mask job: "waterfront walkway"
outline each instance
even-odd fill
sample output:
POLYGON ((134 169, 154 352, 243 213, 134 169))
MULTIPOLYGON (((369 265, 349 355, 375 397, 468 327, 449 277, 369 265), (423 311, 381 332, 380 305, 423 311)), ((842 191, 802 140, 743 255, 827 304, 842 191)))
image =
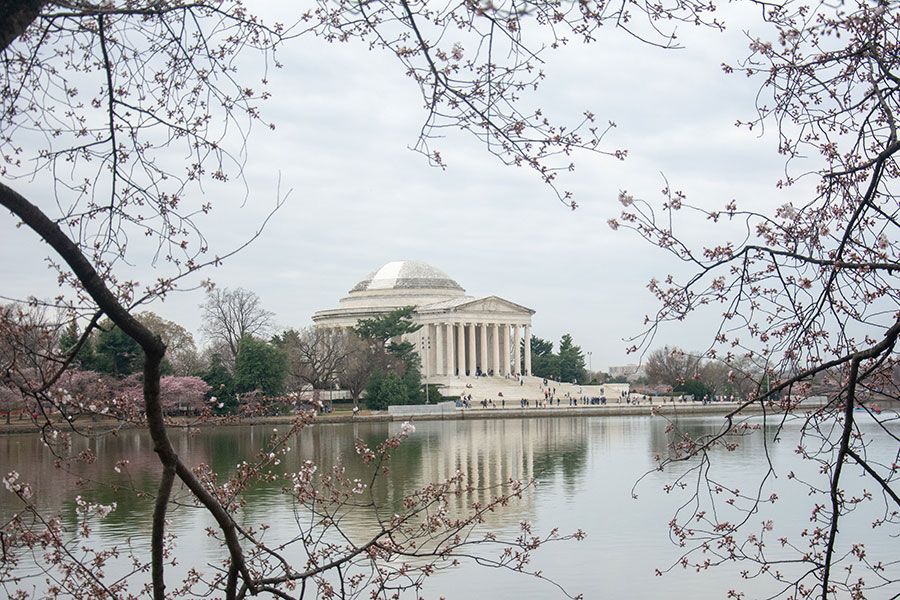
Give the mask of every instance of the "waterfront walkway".
MULTIPOLYGON (((351 417, 343 415, 321 415, 316 418, 316 422, 377 421, 469 420, 474 419, 568 417, 646 416, 657 414, 669 417, 676 416, 725 415, 740 407, 740 402, 716 402, 705 404, 698 402, 690 402, 640 403, 628 404, 624 402, 601 405, 586 405, 570 406, 566 405, 528 408, 510 407, 483 408, 479 405, 471 408, 457 408, 438 410, 434 407, 430 412, 425 406, 413 406, 393 407, 389 413, 376 413, 351 417)), ((742 412, 746 414, 781 413, 777 407, 769 405, 764 409, 758 402, 745 408, 742 412)), ((804 401, 795 411, 813 410, 821 407, 823 403, 819 399, 804 401)))

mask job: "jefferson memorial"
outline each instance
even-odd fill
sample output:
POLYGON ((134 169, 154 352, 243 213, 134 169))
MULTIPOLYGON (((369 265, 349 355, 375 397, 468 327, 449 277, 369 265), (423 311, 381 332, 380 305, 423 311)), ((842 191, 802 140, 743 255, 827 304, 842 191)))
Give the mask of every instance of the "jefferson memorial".
POLYGON ((388 263, 373 271, 353 287, 337 308, 315 312, 312 319, 317 326, 331 328, 353 328, 360 319, 370 318, 406 306, 415 306, 414 322, 423 327, 406 338, 415 345, 421 361, 424 375, 472 377, 478 374, 500 375, 531 375, 530 339, 533 310, 494 295, 477 297, 467 296, 461 286, 442 271, 426 263, 415 261, 397 261, 388 263))

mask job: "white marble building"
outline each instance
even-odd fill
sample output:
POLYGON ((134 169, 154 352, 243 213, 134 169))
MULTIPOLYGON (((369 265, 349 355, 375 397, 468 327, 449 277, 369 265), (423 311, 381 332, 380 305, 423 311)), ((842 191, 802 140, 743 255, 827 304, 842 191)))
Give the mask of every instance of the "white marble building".
POLYGON ((415 322, 423 327, 408 339, 416 345, 421 359, 424 374, 428 376, 465 377, 481 373, 505 376, 531 373, 531 355, 530 351, 531 319, 535 311, 497 296, 472 297, 455 281, 440 270, 423 262, 411 261, 398 261, 388 263, 372 272, 356 285, 335 309, 318 311, 312 318, 317 327, 353 328, 360 319, 369 318, 405 306, 415 306, 415 322), (524 353, 521 343, 524 339, 524 353))

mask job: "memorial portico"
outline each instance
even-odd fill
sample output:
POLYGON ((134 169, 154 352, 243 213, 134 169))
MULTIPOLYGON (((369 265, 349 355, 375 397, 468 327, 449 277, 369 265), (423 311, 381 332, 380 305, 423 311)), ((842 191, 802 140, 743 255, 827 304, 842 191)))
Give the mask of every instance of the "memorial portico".
POLYGON ((429 349, 421 357, 423 369, 431 375, 447 375, 470 376, 477 374, 514 375, 530 373, 530 315, 517 314, 517 304, 510 307, 502 305, 507 301, 494 297, 477 299, 466 306, 458 306, 458 315, 451 311, 417 311, 417 322, 423 326, 414 336, 418 341, 417 347, 429 349), (510 315, 500 315, 498 308, 509 308, 510 315))
POLYGON ((467 296, 464 289, 444 273, 428 264, 414 261, 391 262, 371 273, 351 290, 348 296, 340 301, 339 308, 317 312, 312 318, 318 327, 353 327, 361 319, 370 318, 404 306, 415 306, 414 322, 422 327, 408 337, 419 353, 424 375, 443 377, 473 377, 477 374, 501 376, 527 374, 531 372, 530 336, 533 310, 494 295, 478 297, 467 296))

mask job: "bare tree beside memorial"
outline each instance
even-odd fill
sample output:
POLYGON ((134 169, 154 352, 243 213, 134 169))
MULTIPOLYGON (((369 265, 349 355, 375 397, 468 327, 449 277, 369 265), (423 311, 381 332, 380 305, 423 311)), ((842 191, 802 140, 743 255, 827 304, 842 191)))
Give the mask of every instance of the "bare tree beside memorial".
POLYGON ((241 341, 247 337, 265 337, 272 330, 274 313, 263 308, 261 301, 255 292, 241 288, 216 288, 209 291, 206 300, 201 308, 203 321, 202 330, 213 346, 221 347, 228 352, 223 357, 232 367, 240 350, 241 341))
POLYGON ((348 346, 349 335, 341 331, 319 327, 311 326, 298 331, 291 328, 274 337, 274 342, 287 354, 289 385, 296 388, 307 386, 320 390, 333 388, 337 374, 343 362, 351 351, 348 346))

